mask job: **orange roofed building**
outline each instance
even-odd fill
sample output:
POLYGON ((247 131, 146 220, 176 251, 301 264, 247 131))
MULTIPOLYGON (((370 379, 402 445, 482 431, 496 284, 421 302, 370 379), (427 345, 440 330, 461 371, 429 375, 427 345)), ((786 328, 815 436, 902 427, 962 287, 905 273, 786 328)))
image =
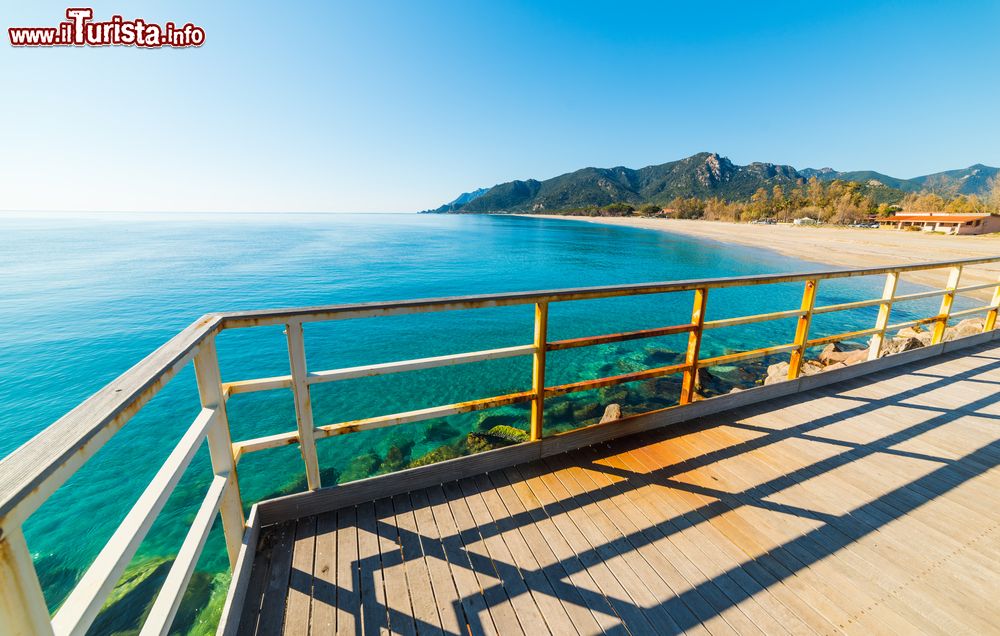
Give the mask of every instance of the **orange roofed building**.
POLYGON ((911 227, 915 227, 925 231, 937 231, 949 234, 958 234, 967 235, 1000 232, 1000 217, 989 214, 953 214, 942 212, 908 212, 906 213, 897 213, 893 216, 878 219, 881 228, 896 229, 905 229, 911 227))

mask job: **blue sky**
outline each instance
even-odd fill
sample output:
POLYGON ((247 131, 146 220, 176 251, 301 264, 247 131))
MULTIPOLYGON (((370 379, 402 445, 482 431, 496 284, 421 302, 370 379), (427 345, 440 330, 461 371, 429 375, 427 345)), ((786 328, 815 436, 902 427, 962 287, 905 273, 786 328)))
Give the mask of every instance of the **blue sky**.
MULTIPOLYGON (((314 3, 94 2, 96 19, 116 14, 158 22, 195 22, 207 30, 205 47, 183 50, 138 50, 130 47, 17 49, 0 42, 0 141, 0 210, 409 211, 435 206, 466 190, 517 178, 546 178, 584 166, 647 166, 705 151, 716 151, 740 163, 758 160, 811 168, 872 169, 903 177, 982 163, 1000 166, 1000 2, 988 2, 494 2, 318 2, 314 3)), ((4 5, 0 15, 5 37, 8 26, 56 25, 68 5, 42 1, 4 5)))

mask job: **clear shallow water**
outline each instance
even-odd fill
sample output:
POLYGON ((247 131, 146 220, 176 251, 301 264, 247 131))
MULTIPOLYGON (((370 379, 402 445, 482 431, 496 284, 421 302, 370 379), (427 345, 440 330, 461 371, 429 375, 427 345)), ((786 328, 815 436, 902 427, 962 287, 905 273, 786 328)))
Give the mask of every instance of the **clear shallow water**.
MULTIPOLYGON (((498 217, 390 215, 232 215, 221 217, 108 214, 44 219, 0 218, 0 456, 6 455, 205 312, 253 309, 828 269, 761 250, 729 246, 662 233, 568 221, 498 217)), ((26 532, 51 607, 55 608, 99 551, 199 410, 192 370, 184 371, 27 523, 26 532)), ((528 306, 306 325, 309 368, 316 370, 531 343, 532 309, 528 306)), ((530 387, 530 359, 520 358, 321 385, 313 390, 317 424, 324 424, 522 390, 530 387)), ((421 423, 319 441, 325 485, 369 474, 380 461, 383 469, 418 458, 473 431, 482 417, 524 426, 525 411, 509 408, 448 418, 449 429, 421 423)), ((683 323, 690 317, 690 293, 555 304, 550 309, 550 340, 683 323)), ((685 342, 678 336, 554 353, 549 358, 548 385, 670 364, 685 342)), ((267 327, 222 333, 218 342, 223 375, 226 381, 289 373, 283 330, 267 327)), ((209 482, 209 461, 202 449, 141 548, 136 563, 153 563, 176 552, 209 482)), ((244 503, 303 488, 301 460, 295 447, 247 455, 239 466, 244 503)), ((292 430, 295 423, 290 391, 235 395, 229 406, 233 438, 240 439, 292 430)), ((551 407, 553 428, 572 426, 570 421, 599 416, 604 404, 615 400, 634 412, 671 403, 672 378, 656 385, 590 393, 551 407)), ((801 284, 713 291, 709 299, 708 319, 797 308, 801 284)), ((707 332, 702 355, 787 343, 794 332, 793 320, 707 332)), ((198 566, 204 573, 179 621, 182 631, 201 630, 197 609, 207 595, 224 587, 225 554, 217 527, 198 566)), ((821 304, 877 297, 883 280, 879 277, 823 283, 818 297, 821 304)), ((813 336, 871 327, 874 308, 816 317, 813 336)), ((934 313, 937 301, 921 301, 895 309, 893 322, 934 313)), ((122 602, 140 611, 149 598, 148 591, 138 590, 122 602)), ((719 376, 738 374, 740 369, 717 369, 719 376)))

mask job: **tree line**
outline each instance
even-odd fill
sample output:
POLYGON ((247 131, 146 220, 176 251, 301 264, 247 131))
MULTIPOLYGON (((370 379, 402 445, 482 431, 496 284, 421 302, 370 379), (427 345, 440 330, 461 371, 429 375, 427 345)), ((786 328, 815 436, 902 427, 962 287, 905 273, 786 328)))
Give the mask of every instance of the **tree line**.
POLYGON ((672 218, 719 220, 741 222, 768 219, 788 222, 805 216, 825 223, 849 224, 863 221, 872 217, 885 217, 897 212, 945 212, 957 214, 982 213, 1000 213, 1000 175, 992 181, 988 194, 984 196, 958 194, 946 197, 934 192, 907 193, 893 202, 876 202, 877 188, 885 186, 873 186, 850 181, 835 180, 827 182, 813 176, 807 180, 800 178, 795 186, 787 188, 777 184, 770 189, 758 188, 748 201, 727 201, 721 198, 677 197, 662 205, 649 203, 638 206, 622 202, 564 211, 565 214, 596 216, 668 216, 672 218))

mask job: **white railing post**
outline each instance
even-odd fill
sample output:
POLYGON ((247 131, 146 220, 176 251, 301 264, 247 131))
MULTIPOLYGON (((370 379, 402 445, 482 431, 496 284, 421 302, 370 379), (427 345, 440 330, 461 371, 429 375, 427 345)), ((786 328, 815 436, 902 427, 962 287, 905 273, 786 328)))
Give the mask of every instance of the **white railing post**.
POLYGON ((286 323, 286 329, 291 373, 300 449, 304 461, 308 490, 315 490, 321 487, 315 438, 315 431, 309 386, 307 382, 307 370, 302 321, 297 320, 286 323))
POLYGON ((530 427, 530 441, 536 441, 543 437, 545 372, 546 362, 548 308, 548 302, 535 303, 533 367, 532 390, 534 394, 532 405, 530 427))
POLYGON ((887 328, 898 282, 899 276, 898 272, 890 272, 886 276, 882 297, 882 302, 879 306, 879 311, 875 327, 878 331, 871 338, 868 355, 868 360, 875 360, 879 357, 887 328))
POLYGON ((21 529, 4 527, 0 543, 0 636, 33 636, 53 634, 46 602, 35 570, 33 562, 21 529))
POLYGON ((233 448, 223 392, 214 335, 210 335, 199 347, 194 363, 200 399, 203 407, 216 410, 215 417, 207 432, 207 439, 213 471, 216 476, 226 476, 227 484, 221 503, 220 512, 230 566, 234 568, 239 554, 245 529, 245 521, 236 466, 233 455, 233 448))
POLYGON ((934 325, 931 344, 937 344, 941 342, 946 330, 955 295, 955 291, 958 287, 962 271, 962 265, 951 268, 948 280, 946 286, 946 293, 943 297, 938 315, 939 319, 934 325))

